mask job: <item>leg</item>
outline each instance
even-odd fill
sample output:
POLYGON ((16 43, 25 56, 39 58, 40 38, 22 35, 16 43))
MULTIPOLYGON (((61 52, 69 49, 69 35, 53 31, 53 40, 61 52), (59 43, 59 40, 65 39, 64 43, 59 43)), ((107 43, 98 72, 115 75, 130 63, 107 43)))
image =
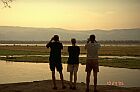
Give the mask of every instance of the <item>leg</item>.
POLYGON ((55 76, 55 71, 52 71, 52 77, 54 88, 54 89, 58 87, 56 87, 55 76))
POLYGON ((98 90, 96 89, 97 85, 97 72, 93 72, 94 80, 94 90, 98 90))
POLYGON ((89 58, 86 63, 86 70, 87 74, 86 79, 86 84, 87 88, 86 86, 86 92, 89 92, 89 89, 90 77, 92 69, 92 67, 91 60, 89 58))
POLYGON ((94 64, 93 68, 93 72, 94 80, 94 92, 97 92, 97 74, 99 71, 99 69, 98 60, 95 60, 93 66, 94 64))
POLYGON ((63 70, 62 65, 60 62, 56 64, 57 71, 59 72, 61 81, 62 83, 62 88, 65 89, 66 88, 63 81, 64 80, 63 77, 62 68, 63 70))
POLYGON ((77 76, 78 68, 79 68, 79 64, 75 64, 74 67, 74 89, 76 89, 77 76))
POLYGON ((90 79, 91 71, 89 72, 90 71, 87 71, 86 82, 86 84, 87 88, 86 88, 88 92, 89 88, 90 79))
POLYGON ((76 88, 77 76, 77 72, 74 72, 74 88, 76 88))
POLYGON ((63 75, 62 71, 59 71, 60 77, 62 84, 62 88, 65 89, 66 88, 63 81, 64 79, 63 80, 63 75))
POLYGON ((70 72, 70 88, 72 88, 72 84, 73 78, 73 72, 70 72))

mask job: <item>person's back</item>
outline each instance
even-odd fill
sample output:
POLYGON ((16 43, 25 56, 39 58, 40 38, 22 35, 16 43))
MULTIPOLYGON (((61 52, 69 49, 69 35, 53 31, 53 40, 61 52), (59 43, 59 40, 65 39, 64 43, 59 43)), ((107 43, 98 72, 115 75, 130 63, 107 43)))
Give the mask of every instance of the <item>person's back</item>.
POLYGON ((60 75, 60 78, 62 82, 62 88, 65 89, 66 87, 63 82, 63 76, 62 69, 63 69, 61 61, 61 51, 63 48, 63 46, 61 42, 60 44, 59 37, 58 35, 54 35, 54 36, 46 46, 47 48, 51 48, 49 60, 50 62, 49 61, 50 69, 52 72, 52 78, 54 86, 53 89, 57 89, 57 87, 55 81, 55 68, 56 68, 60 75))
POLYGON ((95 39, 95 35, 90 35, 90 38, 88 40, 86 45, 85 46, 86 51, 87 49, 87 54, 86 69, 87 74, 86 79, 86 86, 87 84, 86 92, 89 92, 89 85, 91 72, 93 69, 94 83, 94 91, 96 92, 97 91, 96 86, 97 88, 97 74, 99 71, 98 56, 98 51, 100 47, 100 45, 95 39))
POLYGON ((68 64, 79 64, 79 58, 80 50, 79 46, 69 46, 68 48, 69 56, 68 60, 68 64))
POLYGON ((63 48, 63 47, 62 43, 58 42, 51 42, 46 46, 51 48, 50 54, 50 58, 53 59, 50 61, 54 62, 52 61, 59 61, 57 60, 61 59, 61 51, 63 48))
POLYGON ((100 44, 96 42, 93 43, 89 42, 91 43, 87 43, 85 48, 87 49, 87 58, 90 59, 98 59, 98 51, 100 47, 100 44))

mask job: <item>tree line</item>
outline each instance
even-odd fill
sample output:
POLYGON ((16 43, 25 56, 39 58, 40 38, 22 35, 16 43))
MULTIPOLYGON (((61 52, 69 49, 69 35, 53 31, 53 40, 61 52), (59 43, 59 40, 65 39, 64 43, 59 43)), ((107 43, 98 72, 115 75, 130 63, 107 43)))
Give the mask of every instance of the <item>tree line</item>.
MULTIPOLYGON (((140 40, 118 40, 120 41, 116 40, 102 40, 98 41, 99 43, 104 44, 116 44, 114 45, 121 44, 125 44, 123 45, 127 44, 130 45, 137 44, 135 45, 140 45, 140 40)), ((1 39, 0 44, 45 44, 49 41, 15 41, 11 40, 11 41, 2 40, 1 39)), ((85 44, 86 42, 86 40, 80 40, 82 41, 78 40, 77 43, 78 44, 85 44)), ((71 44, 71 42, 69 41, 61 41, 62 43, 67 44, 71 44)))

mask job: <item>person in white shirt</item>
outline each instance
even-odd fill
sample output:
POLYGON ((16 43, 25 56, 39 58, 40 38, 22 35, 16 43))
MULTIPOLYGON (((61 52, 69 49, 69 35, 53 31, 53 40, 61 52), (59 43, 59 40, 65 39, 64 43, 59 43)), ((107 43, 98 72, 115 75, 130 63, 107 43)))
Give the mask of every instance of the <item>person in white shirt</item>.
POLYGON ((94 83, 94 92, 97 92, 97 88, 96 90, 97 84, 97 73, 99 72, 98 57, 98 53, 100 46, 100 45, 95 39, 95 35, 90 35, 90 38, 88 40, 86 45, 85 46, 86 51, 87 49, 87 54, 86 69, 87 74, 86 79, 86 84, 87 88, 86 86, 86 92, 89 92, 89 85, 91 72, 93 69, 94 83))

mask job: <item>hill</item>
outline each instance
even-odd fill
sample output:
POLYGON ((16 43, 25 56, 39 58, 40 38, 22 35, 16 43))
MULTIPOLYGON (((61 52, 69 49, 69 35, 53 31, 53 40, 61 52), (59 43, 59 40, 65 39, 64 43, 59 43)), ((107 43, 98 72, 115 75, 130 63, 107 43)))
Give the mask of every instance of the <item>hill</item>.
POLYGON ((59 35, 61 40, 70 40, 72 38, 76 38, 78 40, 84 40, 88 38, 90 34, 95 34, 97 36, 97 40, 140 40, 140 28, 130 29, 120 29, 104 30, 98 30, 100 29, 92 30, 70 30, 59 28, 39 28, 27 27, 23 27, 7 26, 0 26, 0 40, 24 40, 22 41, 37 40, 37 41, 41 40, 45 41, 50 39, 54 34, 58 34, 59 35))

